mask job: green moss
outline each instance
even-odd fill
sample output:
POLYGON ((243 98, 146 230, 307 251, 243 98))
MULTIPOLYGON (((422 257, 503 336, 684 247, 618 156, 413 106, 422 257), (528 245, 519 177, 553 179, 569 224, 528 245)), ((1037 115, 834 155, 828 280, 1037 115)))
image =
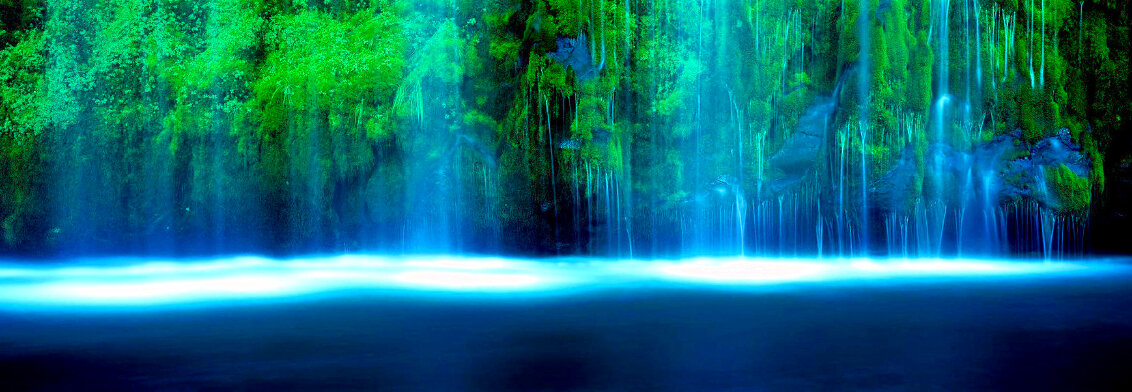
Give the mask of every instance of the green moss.
POLYGON ((792 132, 798 120, 804 113, 808 106, 812 103, 813 99, 806 89, 797 89, 782 99, 778 114, 782 116, 784 128, 792 132))
POLYGON ((1009 151, 1002 156, 1002 160, 1009 161, 1023 159, 1027 158, 1031 155, 1029 150, 1024 148, 1016 148, 1020 146, 1018 146, 1017 144, 1015 148, 1009 151))
POLYGON ((875 144, 869 144, 867 149, 870 165, 870 169, 869 178, 879 178, 886 175, 898 158, 898 153, 887 146, 875 144))
MULTIPOLYGON (((0 216, 9 245, 43 230, 31 224, 42 220, 43 170, 63 160, 82 162, 86 183, 106 184, 106 195, 75 197, 85 205, 127 209, 122 220, 144 222, 152 211, 138 211, 150 175, 170 182, 173 203, 207 203, 218 198, 272 199, 282 222, 312 222, 308 214, 327 214, 335 180, 368 176, 381 180, 366 194, 345 194, 347 200, 379 199, 393 206, 379 211, 384 223, 396 218, 418 158, 440 166, 450 154, 463 160, 442 170, 464 170, 450 189, 459 194, 496 196, 504 226, 546 228, 529 206, 550 197, 551 150, 561 179, 581 177, 571 166, 592 166, 630 180, 634 207, 645 212, 659 202, 676 209, 706 179, 737 172, 753 190, 760 173, 771 179, 784 175, 765 163, 788 141, 805 109, 843 83, 833 130, 864 117, 870 127, 868 141, 852 136, 850 151, 867 148, 871 179, 886 174, 911 142, 916 173, 909 202, 923 195, 927 139, 936 133, 901 123, 905 113, 929 119, 933 97, 945 87, 961 108, 974 61, 983 60, 981 85, 971 84, 971 124, 958 124, 960 110, 949 114, 944 132, 952 147, 963 152, 1019 128, 1031 143, 1067 127, 1093 163, 1087 179, 1068 175, 1062 166, 1047 169, 1051 192, 1067 212, 1088 209, 1089 194, 1105 192, 1105 154, 1124 154, 1129 107, 1128 23, 1121 1, 1087 1, 1082 19, 1078 1, 1045 0, 1046 44, 1044 68, 1038 39, 1032 49, 1025 21, 1042 6, 1016 0, 983 1, 981 13, 951 4, 948 80, 938 87, 938 1, 869 0, 867 15, 857 15, 860 5, 837 0, 710 2, 684 0, 645 2, 615 0, 455 1, 233 0, 149 2, 0 0, 6 26, 0 26, 0 216), (557 38, 587 35, 595 66, 605 52, 602 72, 584 80, 547 55, 557 50, 557 38), (861 55, 860 20, 866 20, 870 50, 868 102, 849 70, 861 55), (208 176, 232 171, 257 180, 255 194, 223 193, 226 183, 208 176), (968 48, 965 14, 981 19, 981 44, 968 48), (454 138, 476 140, 476 153, 449 154, 454 138), (997 10, 1018 18, 1014 35, 1004 36, 997 10), (581 149, 548 147, 548 134, 556 141, 577 140, 581 149), (490 171, 470 163, 484 156, 497 165, 490 171), (1029 77, 1030 52, 1034 55, 1035 85, 1029 77), (1004 40, 1013 44, 1012 55, 1005 59, 1004 40)), ((835 142, 828 143, 812 173, 829 173, 835 142)), ((1023 159, 1029 153, 1020 146, 1004 159, 1023 159)), ((78 177, 58 180, 64 190, 78 177)), ((76 209, 55 212, 59 217, 82 212, 76 209)))
POLYGON ((1098 194, 1104 194, 1106 178, 1104 168, 1104 154, 1099 148, 1095 139, 1093 138, 1091 133, 1083 133, 1080 139, 1085 153, 1091 162, 1089 178, 1094 185, 1093 190, 1098 194))
POLYGON ((1091 202, 1091 185, 1088 177, 1080 177, 1064 164, 1060 164, 1056 166, 1049 166, 1045 168, 1045 177, 1048 189, 1057 200, 1059 213, 1078 214, 1087 212, 1091 202))

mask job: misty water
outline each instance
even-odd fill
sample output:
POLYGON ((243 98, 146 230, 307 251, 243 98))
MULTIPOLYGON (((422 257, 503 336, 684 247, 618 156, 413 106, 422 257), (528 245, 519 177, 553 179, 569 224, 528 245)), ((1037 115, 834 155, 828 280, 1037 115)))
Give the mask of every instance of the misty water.
POLYGON ((531 259, 428 256, 335 256, 281 260, 247 257, 188 260, 113 259, 33 266, 8 262, 0 266, 0 371, 8 388, 62 390, 82 389, 487 390, 776 390, 848 389, 1009 390, 1122 389, 1132 385, 1125 368, 1132 364, 1132 264, 1123 258, 1056 262, 972 259, 845 259, 703 258, 683 260, 531 259))
POLYGON ((0 1, 0 390, 364 390, 481 391, 1132 390, 1132 201, 1132 147, 1128 34, 1132 2, 1045 0, 445 0, 129 0, 0 1))
POLYGON ((82 389, 487 390, 781 390, 846 389, 1012 390, 1121 389, 1132 385, 1125 368, 1132 364, 1132 260, 1118 258, 1051 262, 983 259, 909 259, 701 258, 678 260, 627 260, 583 258, 529 259, 487 257, 344 255, 277 260, 251 256, 192 260, 92 259, 47 265, 9 262, 0 264, 0 371, 8 388, 62 390, 82 389))

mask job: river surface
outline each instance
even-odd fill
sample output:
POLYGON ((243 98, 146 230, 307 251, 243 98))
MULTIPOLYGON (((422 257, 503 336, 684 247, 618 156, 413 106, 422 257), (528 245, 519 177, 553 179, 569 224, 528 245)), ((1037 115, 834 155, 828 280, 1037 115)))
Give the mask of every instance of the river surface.
POLYGON ((0 376, 5 390, 359 390, 607 391, 912 390, 1132 390, 1132 264, 1118 259, 1041 262, 978 260, 842 260, 741 258, 652 261, 581 259, 526 260, 482 257, 414 256, 337 256, 282 260, 246 257, 199 260, 97 259, 34 264, 16 261, 0 262, 0 376))

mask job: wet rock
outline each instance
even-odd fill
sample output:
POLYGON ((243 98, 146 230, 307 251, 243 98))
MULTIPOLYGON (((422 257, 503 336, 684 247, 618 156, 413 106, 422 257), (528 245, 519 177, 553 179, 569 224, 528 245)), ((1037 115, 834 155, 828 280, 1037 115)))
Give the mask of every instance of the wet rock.
POLYGON ((606 145, 610 142, 613 133, 611 129, 603 127, 592 129, 592 142, 598 145, 606 145))
POLYGON ((1034 200, 1046 206, 1057 205, 1056 196, 1049 192, 1045 183, 1045 168, 1064 164, 1080 177, 1088 177, 1091 163, 1079 144, 1073 142, 1067 130, 1063 129, 1056 134, 1031 145, 1023 140, 1021 130, 998 136, 987 142, 976 145, 970 152, 958 151, 946 144, 932 144, 925 154, 925 184, 942 178, 944 191, 939 195, 916 195, 911 187, 918 172, 915 162, 915 152, 911 145, 905 149, 898 160, 884 176, 871 184, 869 190, 871 199, 878 203, 877 208, 893 210, 901 208, 910 197, 945 197, 950 202, 972 202, 971 198, 978 198, 977 202, 999 204, 1011 201, 1034 200))
POLYGON ((690 196, 684 201, 687 206, 702 208, 710 206, 716 206, 725 204, 730 205, 734 203, 737 197, 742 197, 743 191, 742 187, 737 178, 731 175, 721 175, 716 179, 700 187, 690 196))
POLYGON ((560 63, 565 67, 573 69, 578 80, 588 80, 598 75, 603 67, 604 60, 595 64, 593 54, 590 50, 590 43, 584 33, 575 38, 561 37, 556 39, 557 49, 555 52, 548 53, 548 56, 560 63))
POLYGON ((571 138, 560 141, 557 145, 559 149, 570 150, 579 150, 585 145, 591 145, 599 147, 606 147, 612 138, 612 132, 609 128, 599 127, 591 130, 592 138, 588 141, 578 138, 571 138))
POLYGON ((808 108, 798 122, 795 131, 786 141, 782 148, 768 160, 770 168, 783 175, 770 184, 770 192, 780 192, 800 182, 807 176, 811 174, 821 152, 833 114, 836 109, 836 102, 830 98, 820 98, 808 108))
POLYGON ((780 175, 765 188, 760 187, 760 191, 779 194, 793 188, 807 178, 811 178, 816 174, 813 169, 821 156, 823 146, 826 142, 830 126, 839 107, 839 102, 844 84, 856 74, 856 65, 851 65, 841 75, 836 86, 829 96, 816 97, 813 103, 803 112, 796 125, 793 133, 785 142, 782 148, 767 160, 769 171, 780 175))
POLYGON ((1088 176, 1091 163, 1083 152, 1081 146, 1073 142, 1068 129, 1061 129, 1056 136, 1050 137, 1039 141, 1031 150, 1034 164, 1044 166, 1064 164, 1076 174, 1083 177, 1088 176))
POLYGON ((915 177, 918 173, 913 146, 909 145, 903 151, 897 161, 886 175, 870 184, 869 190, 870 198, 877 204, 890 209, 902 207, 912 194, 915 177))
POLYGON ((557 144, 560 149, 571 150, 577 150, 581 148, 582 142, 577 139, 566 139, 557 144))
POLYGON ((877 6, 875 13, 875 18, 879 21, 883 22, 887 20, 887 15, 892 9, 892 0, 881 0, 877 6))

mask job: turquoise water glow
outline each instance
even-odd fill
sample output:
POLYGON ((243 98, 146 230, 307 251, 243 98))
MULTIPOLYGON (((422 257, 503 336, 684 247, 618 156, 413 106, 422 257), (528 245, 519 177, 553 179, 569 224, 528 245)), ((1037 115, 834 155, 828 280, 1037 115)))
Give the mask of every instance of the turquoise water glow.
POLYGON ((849 259, 701 258, 678 260, 612 260, 583 258, 527 259, 490 257, 344 255, 280 260, 246 256, 191 260, 91 259, 48 265, 12 263, 0 264, 0 307, 11 309, 63 306, 91 307, 172 305, 216 301, 238 301, 299 298, 303 296, 346 291, 398 292, 466 295, 485 294, 547 294, 566 295, 580 291, 616 288, 668 287, 716 287, 724 289, 770 288, 829 282, 887 282, 932 279, 965 279, 1103 274, 1128 266, 1104 261, 1046 262, 974 259, 849 259))

